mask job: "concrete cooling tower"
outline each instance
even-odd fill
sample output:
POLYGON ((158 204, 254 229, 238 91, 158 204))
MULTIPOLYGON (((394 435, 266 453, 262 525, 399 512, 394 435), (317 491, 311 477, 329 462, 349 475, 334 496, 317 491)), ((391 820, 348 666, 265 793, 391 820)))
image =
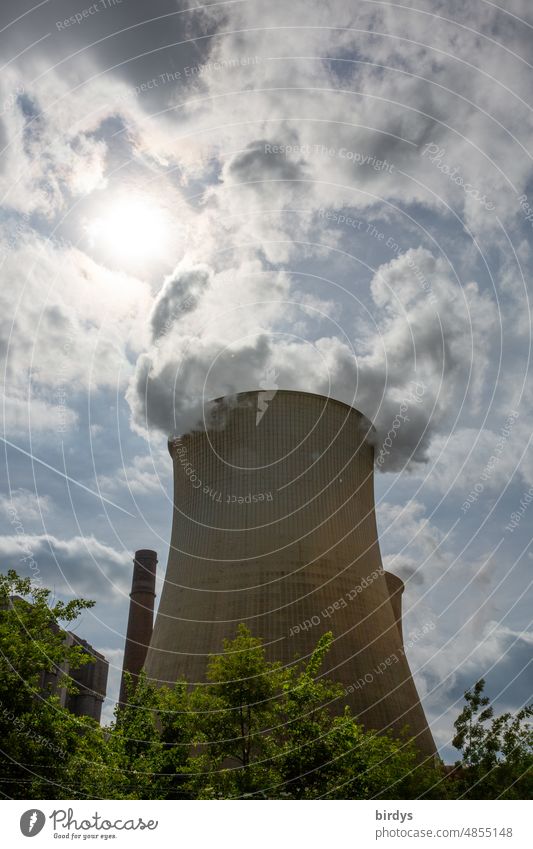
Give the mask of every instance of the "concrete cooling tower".
POLYGON ((145 665, 148 678, 171 684, 181 677, 192 683, 205 681, 208 655, 222 651, 223 638, 232 638, 239 623, 244 622, 255 635, 263 637, 269 657, 287 664, 309 656, 321 634, 331 630, 335 638, 323 672, 344 686, 344 702, 368 729, 399 731, 407 725, 423 754, 434 755, 435 748, 403 649, 401 613, 402 580, 383 571, 374 512, 372 426, 362 414, 346 404, 309 393, 289 391, 251 392, 217 400, 206 427, 168 442, 174 466, 174 512, 170 555, 158 613, 145 665))

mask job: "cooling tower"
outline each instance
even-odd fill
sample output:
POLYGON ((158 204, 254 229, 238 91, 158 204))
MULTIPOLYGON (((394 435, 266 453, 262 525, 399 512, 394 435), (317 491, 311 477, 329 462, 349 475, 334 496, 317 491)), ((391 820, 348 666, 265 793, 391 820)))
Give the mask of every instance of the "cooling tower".
POLYGON ((263 637, 269 657, 287 664, 309 656, 321 634, 331 630, 335 637, 324 672, 344 686, 344 700, 359 719, 369 729, 398 731, 407 725, 424 755, 436 752, 404 652, 401 631, 401 581, 383 571, 374 514, 372 426, 362 414, 346 404, 308 393, 288 391, 252 392, 218 400, 206 426, 168 443, 174 466, 174 511, 171 546, 163 591, 145 667, 148 677, 167 684, 184 677, 189 683, 205 682, 208 655, 222 651, 223 638, 233 637, 238 624, 243 621, 255 635, 263 637))
POLYGON ((129 612, 119 702, 124 703, 126 699, 126 689, 124 673, 129 672, 135 682, 144 664, 149 644, 152 636, 155 593, 155 584, 157 565, 157 554, 154 550, 142 549, 135 552, 129 612))

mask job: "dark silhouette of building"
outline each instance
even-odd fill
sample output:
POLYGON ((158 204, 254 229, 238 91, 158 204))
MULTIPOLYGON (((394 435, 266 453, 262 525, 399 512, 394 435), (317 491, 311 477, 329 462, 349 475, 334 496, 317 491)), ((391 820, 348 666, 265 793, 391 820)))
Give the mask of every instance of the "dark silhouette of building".
POLYGON ((74 715, 89 716, 100 723, 102 707, 106 694, 109 664, 104 655, 98 652, 85 640, 68 631, 68 635, 74 644, 80 645, 89 656, 93 659, 77 669, 70 669, 68 674, 77 687, 78 693, 67 693, 65 705, 74 715))
POLYGON ((152 635, 155 594, 155 585, 157 565, 157 554, 154 550, 143 549, 135 552, 128 621, 119 702, 123 704, 126 700, 126 687, 125 672, 130 673, 135 684, 143 667, 152 635))
MULTIPOLYGON (((44 694, 52 693, 58 696, 61 705, 76 715, 83 716, 88 716, 100 723, 102 706, 106 696, 109 663, 105 657, 97 651, 86 641, 73 632, 62 629, 57 623, 53 623, 51 627, 55 633, 62 633, 66 644, 70 646, 79 645, 92 659, 81 667, 75 669, 65 662, 51 670, 40 674, 39 684, 44 694), (77 693, 69 693, 64 685, 65 678, 69 678, 76 685, 77 693)), ((14 596, 10 598, 11 605, 15 601, 30 605, 32 604, 19 596, 14 596)))
POLYGON ((74 714, 80 716, 88 716, 100 723, 102 707, 106 694, 109 664, 105 657, 94 649, 88 642, 69 631, 64 631, 56 625, 57 630, 64 633, 66 643, 70 646, 77 645, 81 646, 85 652, 91 656, 91 661, 78 668, 74 669, 66 662, 46 673, 41 673, 40 684, 43 692, 52 692, 60 698, 60 704, 74 714), (77 689, 77 693, 69 693, 62 682, 67 677, 74 683, 77 689))

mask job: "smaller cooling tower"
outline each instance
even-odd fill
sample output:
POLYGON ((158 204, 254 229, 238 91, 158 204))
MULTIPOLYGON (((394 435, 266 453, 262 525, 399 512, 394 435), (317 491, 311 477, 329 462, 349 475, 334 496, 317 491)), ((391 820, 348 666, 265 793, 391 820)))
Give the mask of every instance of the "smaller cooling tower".
POLYGON ((124 655, 121 686, 119 699, 120 703, 124 703, 126 699, 126 693, 124 673, 129 672, 132 676, 135 683, 144 664, 153 629, 153 618, 155 594, 155 583, 157 564, 157 554, 154 550, 142 549, 135 552, 126 641, 124 655))

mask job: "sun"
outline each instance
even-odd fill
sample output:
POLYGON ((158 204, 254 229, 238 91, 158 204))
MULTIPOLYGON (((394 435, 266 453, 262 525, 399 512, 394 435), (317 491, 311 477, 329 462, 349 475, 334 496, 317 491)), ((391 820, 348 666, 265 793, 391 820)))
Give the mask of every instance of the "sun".
POLYGON ((134 197, 124 197, 115 201, 100 215, 94 218, 86 225, 86 229, 90 247, 95 251, 114 263, 129 266, 134 263, 144 264, 164 258, 169 243, 170 223, 168 214, 150 198, 134 197))

